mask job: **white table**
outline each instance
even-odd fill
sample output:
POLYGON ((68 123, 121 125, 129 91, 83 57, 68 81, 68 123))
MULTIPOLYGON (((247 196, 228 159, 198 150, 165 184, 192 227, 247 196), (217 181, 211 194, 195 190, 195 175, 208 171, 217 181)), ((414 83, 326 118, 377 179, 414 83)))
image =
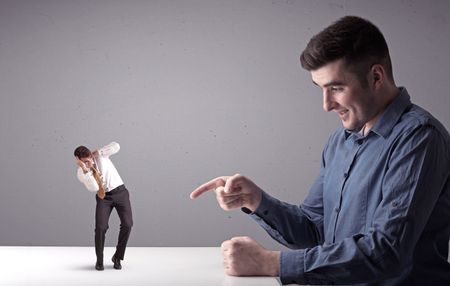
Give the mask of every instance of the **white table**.
POLYGON ((98 271, 94 270, 95 258, 95 252, 93 247, 16 247, 2 246, 0 250, 0 285, 16 286, 25 285, 40 286, 63 285, 67 286, 72 285, 119 286, 136 286, 140 285, 151 286, 167 285, 224 286, 279 286, 280 284, 276 278, 268 277, 234 277, 228 276, 223 272, 221 252, 219 248, 213 247, 128 247, 125 259, 122 263, 123 270, 114 270, 110 259, 114 252, 115 248, 109 247, 105 248, 104 271, 98 271))

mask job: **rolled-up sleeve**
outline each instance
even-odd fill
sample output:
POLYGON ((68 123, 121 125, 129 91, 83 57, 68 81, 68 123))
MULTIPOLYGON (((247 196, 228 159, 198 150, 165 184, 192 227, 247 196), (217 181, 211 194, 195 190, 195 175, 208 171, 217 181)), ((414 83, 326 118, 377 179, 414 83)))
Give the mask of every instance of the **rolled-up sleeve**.
POLYGON ((104 157, 108 157, 119 152, 120 148, 120 147, 119 143, 115 142, 111 142, 111 143, 103 147, 98 150, 100 156, 104 157))

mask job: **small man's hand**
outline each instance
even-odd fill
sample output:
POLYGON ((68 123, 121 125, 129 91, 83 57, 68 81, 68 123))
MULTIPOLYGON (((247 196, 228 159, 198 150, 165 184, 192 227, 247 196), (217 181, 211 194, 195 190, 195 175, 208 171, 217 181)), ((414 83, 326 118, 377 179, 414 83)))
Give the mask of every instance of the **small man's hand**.
POLYGON ((85 173, 89 171, 89 170, 84 162, 80 160, 76 155, 75 157, 75 162, 85 173))
POLYGON ((96 150, 92 152, 92 156, 96 158, 100 157, 99 156, 99 152, 100 151, 96 150))
POLYGON ((217 200, 221 208, 225 210, 229 210, 238 208, 245 207, 255 212, 261 201, 262 195, 262 190, 250 180, 242 175, 237 174, 233 176, 224 176, 218 177, 200 186, 190 194, 191 199, 195 199, 204 193, 210 190, 215 190, 217 200))
POLYGON ((235 237, 222 243, 221 247, 223 258, 223 262, 226 274, 233 276, 279 276, 279 269, 280 251, 271 251, 264 248, 250 237, 235 237))

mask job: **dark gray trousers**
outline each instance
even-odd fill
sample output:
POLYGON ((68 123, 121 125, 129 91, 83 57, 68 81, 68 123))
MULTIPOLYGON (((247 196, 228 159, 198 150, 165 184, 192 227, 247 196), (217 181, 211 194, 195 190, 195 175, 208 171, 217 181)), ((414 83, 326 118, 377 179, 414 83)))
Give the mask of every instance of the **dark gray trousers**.
POLYGON ((130 234, 133 223, 131 206, 129 198, 129 193, 125 186, 122 185, 109 192, 106 192, 105 199, 100 199, 96 194, 96 199, 95 230, 95 247, 97 259, 97 262, 103 262, 103 254, 105 239, 105 234, 109 227, 108 222, 109 222, 109 218, 113 208, 115 208, 120 218, 120 230, 115 254, 117 258, 123 260, 124 258, 125 251, 130 234))

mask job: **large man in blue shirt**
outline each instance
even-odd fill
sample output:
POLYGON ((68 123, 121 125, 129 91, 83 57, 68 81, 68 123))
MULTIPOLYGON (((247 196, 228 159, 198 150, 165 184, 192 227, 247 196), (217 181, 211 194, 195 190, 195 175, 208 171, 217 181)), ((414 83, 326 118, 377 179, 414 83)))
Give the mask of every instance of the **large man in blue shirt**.
POLYGON ((191 198, 195 198, 207 191, 214 189, 220 206, 225 210, 241 208, 257 221, 272 237, 293 250, 269 252, 249 237, 237 237, 223 243, 222 248, 226 272, 231 275, 257 275, 280 276, 282 283, 315 284, 404 285, 450 285, 450 265, 447 259, 449 250, 450 223, 450 137, 444 126, 425 110, 411 103, 407 90, 395 85, 388 48, 383 35, 372 23, 357 17, 347 16, 336 22, 312 38, 301 56, 302 66, 310 72, 314 83, 323 91, 323 110, 336 112, 344 125, 331 135, 323 151, 320 172, 304 202, 299 206, 282 202, 268 195, 249 179, 240 175, 218 177, 192 191, 191 198))

